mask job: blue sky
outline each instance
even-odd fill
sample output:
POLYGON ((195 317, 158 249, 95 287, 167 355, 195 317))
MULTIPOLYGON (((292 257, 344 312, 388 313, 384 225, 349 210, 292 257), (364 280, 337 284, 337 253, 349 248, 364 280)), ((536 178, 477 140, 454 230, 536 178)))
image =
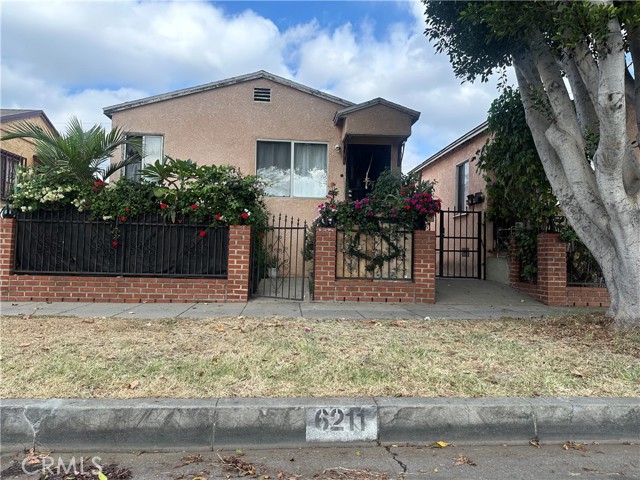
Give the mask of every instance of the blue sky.
POLYGON ((260 70, 264 70, 355 102, 381 97, 422 112, 405 150, 405 170, 416 165, 483 121, 490 103, 498 94, 493 81, 488 84, 463 84, 453 76, 447 56, 437 54, 424 35, 425 22, 423 5, 417 1, 336 1, 316 2, 292 1, 260 2, 238 1, 211 2, 182 0, 150 1, 107 0, 100 1, 60 0, 56 1, 2 0, 0 4, 1 66, 0 99, 1 107, 43 109, 59 130, 63 130, 70 116, 77 116, 87 127, 99 122, 110 127, 109 119, 101 113, 104 107, 119 103, 260 70))

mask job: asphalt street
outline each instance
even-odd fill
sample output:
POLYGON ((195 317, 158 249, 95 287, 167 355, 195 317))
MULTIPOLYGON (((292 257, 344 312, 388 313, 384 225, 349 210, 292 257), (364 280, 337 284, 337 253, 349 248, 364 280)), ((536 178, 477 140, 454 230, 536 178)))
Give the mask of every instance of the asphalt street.
POLYGON ((114 454, 86 453, 50 453, 38 462, 29 463, 34 457, 22 453, 2 455, 0 475, 2 479, 20 479, 39 478, 45 473, 62 473, 73 464, 79 471, 81 457, 84 471, 90 473, 96 464, 104 468, 115 463, 118 469, 128 469, 133 480, 207 480, 237 478, 282 479, 289 480, 320 479, 369 479, 373 480, 412 479, 535 480, 572 479, 640 479, 640 445, 608 445, 588 444, 569 446, 565 449, 562 445, 520 446, 476 446, 433 448, 429 446, 347 447, 252 450, 237 449, 208 452, 192 452, 188 451, 167 453, 139 452, 114 454))

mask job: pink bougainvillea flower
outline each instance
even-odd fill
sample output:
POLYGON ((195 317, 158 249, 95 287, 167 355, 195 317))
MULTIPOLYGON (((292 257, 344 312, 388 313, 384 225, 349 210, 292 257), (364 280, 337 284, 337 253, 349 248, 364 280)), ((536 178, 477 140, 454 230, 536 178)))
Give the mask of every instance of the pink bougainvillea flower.
POLYGON ((119 242, 114 240, 112 243, 113 246, 116 247, 119 245, 119 242))
POLYGON ((203 230, 199 232, 199 236, 201 237, 205 237, 207 235, 206 231, 203 230))
POLYGON ((165 203, 161 203, 160 206, 161 209, 165 209, 169 206, 165 203))
POLYGON ((121 222, 125 222, 126 221, 126 217, 125 216, 121 216, 120 219, 121 222))
POLYGON ((220 214, 216 214, 214 218, 215 218, 215 220, 219 221, 223 218, 222 217, 220 214))
POLYGON ((250 215, 246 212, 241 213, 241 218, 246 220, 249 216, 250 215))
POLYGON ((192 210, 194 210, 198 208, 198 205, 196 204, 192 204, 191 207, 192 210))

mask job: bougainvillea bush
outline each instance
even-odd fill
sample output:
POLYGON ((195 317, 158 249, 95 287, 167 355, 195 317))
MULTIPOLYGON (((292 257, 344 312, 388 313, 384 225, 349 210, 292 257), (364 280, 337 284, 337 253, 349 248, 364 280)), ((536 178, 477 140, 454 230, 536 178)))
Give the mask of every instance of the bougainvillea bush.
POLYGON ((37 167, 19 170, 16 187, 10 198, 12 208, 24 212, 72 208, 87 212, 92 219, 108 221, 115 220, 123 222, 141 214, 158 213, 170 222, 182 222, 186 217, 192 222, 203 223, 211 226, 243 224, 261 225, 266 222, 267 214, 263 198, 265 187, 257 176, 243 175, 236 167, 225 165, 221 166, 199 165, 189 160, 181 160, 168 157, 141 170, 139 179, 134 180, 122 177, 116 181, 108 182, 95 178, 79 183, 65 168, 57 171, 41 170, 37 167))
POLYGON ((423 180, 416 175, 409 175, 387 170, 380 175, 370 194, 361 199, 353 200, 336 201, 338 191, 334 183, 331 186, 325 202, 318 206, 318 214, 312 225, 311 234, 306 245, 305 254, 307 258, 312 258, 315 244, 315 228, 320 227, 335 227, 344 230, 349 235, 345 253, 351 256, 365 259, 367 263, 367 270, 372 271, 379 267, 385 262, 405 254, 397 239, 401 233, 425 228, 427 223, 441 210, 441 200, 434 195, 434 183, 423 180), (380 236, 389 247, 384 251, 366 252, 359 248, 361 235, 380 236))

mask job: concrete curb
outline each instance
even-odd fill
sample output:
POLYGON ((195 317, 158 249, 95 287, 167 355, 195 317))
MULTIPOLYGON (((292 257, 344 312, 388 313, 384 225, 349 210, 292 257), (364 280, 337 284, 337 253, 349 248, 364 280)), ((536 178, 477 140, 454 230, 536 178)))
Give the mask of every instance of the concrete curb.
POLYGON ((0 406, 1 451, 18 451, 33 447, 58 451, 109 452, 140 450, 211 450, 215 448, 261 447, 265 448, 314 446, 347 442, 355 444, 429 444, 440 440, 461 445, 523 444, 536 437, 543 443, 562 443, 568 441, 613 443, 640 442, 640 398, 487 398, 483 399, 449 398, 361 398, 230 399, 143 399, 121 400, 103 399, 73 400, 53 399, 49 400, 5 399, 0 406))

